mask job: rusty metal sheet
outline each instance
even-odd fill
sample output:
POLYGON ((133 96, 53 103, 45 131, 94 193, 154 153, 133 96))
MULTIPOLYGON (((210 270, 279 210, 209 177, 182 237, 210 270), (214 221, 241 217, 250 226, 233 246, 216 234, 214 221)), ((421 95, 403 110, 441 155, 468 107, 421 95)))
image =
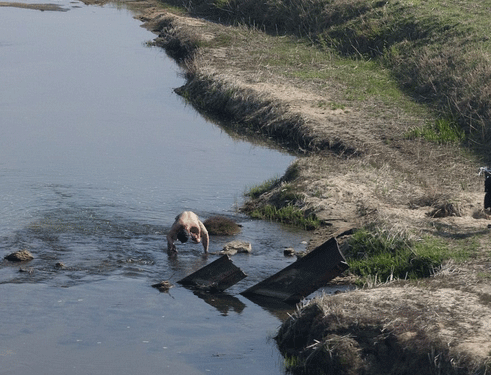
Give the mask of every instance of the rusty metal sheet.
POLYGON ((228 255, 224 255, 211 263, 188 276, 178 281, 178 283, 188 286, 193 286, 199 289, 214 292, 220 292, 235 284, 247 276, 241 269, 233 264, 232 261, 228 255))
POLYGON ((296 303, 323 286, 328 282, 339 275, 348 268, 345 258, 339 249, 338 242, 334 237, 322 244, 306 255, 274 275, 240 293, 246 297, 251 296, 262 296, 277 299, 287 303, 296 303))

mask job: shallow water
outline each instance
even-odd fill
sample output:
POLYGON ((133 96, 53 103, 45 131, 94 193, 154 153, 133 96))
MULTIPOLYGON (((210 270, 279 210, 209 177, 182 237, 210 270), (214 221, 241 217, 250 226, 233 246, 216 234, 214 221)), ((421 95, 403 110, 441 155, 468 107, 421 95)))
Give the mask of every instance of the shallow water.
POLYGON ((283 374, 282 359, 270 337, 276 331, 286 310, 261 307, 240 296, 239 292, 290 264, 294 259, 282 257, 285 246, 305 250, 305 234, 271 223, 251 220, 234 212, 246 188, 283 173, 294 157, 230 137, 216 125, 200 117, 171 91, 184 83, 177 66, 161 50, 145 46, 153 37, 123 6, 86 6, 79 2, 58 1, 67 12, 52 12, 0 7, 0 259, 14 251, 27 248, 36 259, 21 265, 0 260, 0 374, 128 374, 143 373, 210 374, 283 374), (252 242, 253 255, 236 255, 232 261, 249 275, 222 295, 198 295, 175 282, 217 258, 214 254, 205 258, 199 245, 178 243, 178 257, 167 257, 165 236, 176 215, 189 208, 204 218, 217 214, 230 216, 243 225, 241 233, 233 238, 211 237, 210 252, 218 252, 231 238, 252 242), (161 293, 150 285, 168 279, 175 285, 168 293, 161 293), (66 268, 54 267, 60 261, 66 268))

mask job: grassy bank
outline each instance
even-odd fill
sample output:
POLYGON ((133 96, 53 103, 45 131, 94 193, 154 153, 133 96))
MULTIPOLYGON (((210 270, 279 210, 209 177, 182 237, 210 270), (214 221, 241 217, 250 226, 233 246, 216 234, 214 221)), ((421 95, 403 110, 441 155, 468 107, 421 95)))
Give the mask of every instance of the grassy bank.
POLYGON ((298 170, 296 164, 292 164, 286 171, 282 178, 272 178, 259 185, 251 187, 245 194, 249 199, 241 209, 252 217, 255 218, 275 221, 309 230, 317 229, 321 224, 316 215, 307 211, 303 210, 303 193, 297 189, 293 183, 298 177, 298 170), (268 203, 262 203, 265 199, 268 203))
POLYGON ((210 117, 225 123, 225 127, 231 128, 239 134, 250 135, 261 133, 263 137, 273 138, 277 144, 293 152, 298 152, 299 149, 310 152, 316 152, 323 149, 328 149, 344 153, 353 154, 357 152, 349 146, 340 142, 329 142, 320 138, 305 126, 305 120, 302 116, 289 113, 282 104, 271 99, 264 95, 259 95, 254 91, 242 88, 229 83, 217 80, 192 69, 188 71, 186 84, 175 91, 191 102, 193 106, 210 117))

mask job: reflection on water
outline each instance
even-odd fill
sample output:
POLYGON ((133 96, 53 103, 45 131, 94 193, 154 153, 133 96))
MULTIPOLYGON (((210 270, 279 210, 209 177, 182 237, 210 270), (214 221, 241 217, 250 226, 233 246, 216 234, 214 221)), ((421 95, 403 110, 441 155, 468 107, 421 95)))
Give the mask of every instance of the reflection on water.
POLYGON ((238 368, 244 374, 270 374, 279 373, 281 368, 281 358, 266 337, 277 328, 278 320, 252 304, 242 311, 230 311, 226 316, 184 288, 172 288, 170 294, 156 292, 140 279, 110 278, 103 281, 66 288, 52 288, 38 284, 27 284, 22 288, 10 285, 0 285, 1 298, 10 302, 0 304, 1 317, 10 317, 10 324, 2 323, 0 350, 0 362, 2 366, 2 374, 24 374, 28 373, 45 374, 135 374, 144 373, 201 374, 208 373, 227 374, 236 373, 238 368))
MULTIPOLYGON (((261 307, 238 294, 242 291, 292 262, 282 255, 285 246, 304 250, 304 235, 271 223, 254 221, 235 212, 234 206, 241 203, 243 189, 283 173, 293 157, 234 139, 184 105, 171 89, 184 84, 178 69, 161 50, 145 47, 145 42, 153 38, 122 6, 88 7, 79 2, 55 1, 67 12, 45 12, 19 7, 0 7, 0 275, 0 366, 2 374, 120 374, 153 373, 196 374, 210 373, 282 374, 282 360, 274 344, 269 339, 285 315, 285 307, 261 307), (199 294, 179 285, 177 281, 216 259, 215 255, 205 256, 199 244, 178 244, 178 257, 167 257, 165 235, 178 212, 191 209, 204 219, 217 214, 229 216, 242 224, 242 232, 233 238, 252 242, 253 254, 237 254, 232 261, 249 275, 222 295, 199 294), (32 252, 34 260, 20 265, 2 260, 5 255, 23 248, 32 252), (150 285, 168 279, 175 286, 163 294, 150 285)), ((231 238, 211 237, 210 252, 218 252, 231 238)))
POLYGON ((238 314, 242 313, 246 306, 240 299, 231 295, 224 293, 220 293, 212 294, 196 290, 198 291, 194 291, 194 294, 205 302, 219 311, 222 315, 227 316, 231 312, 238 313, 238 314))

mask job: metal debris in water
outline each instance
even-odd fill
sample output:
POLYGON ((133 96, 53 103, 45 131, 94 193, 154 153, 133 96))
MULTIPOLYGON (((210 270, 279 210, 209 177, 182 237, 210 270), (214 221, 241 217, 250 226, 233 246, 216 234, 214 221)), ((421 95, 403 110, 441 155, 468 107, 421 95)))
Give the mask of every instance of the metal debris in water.
POLYGON ((339 248, 337 240, 334 237, 316 248, 306 255, 274 275, 255 285, 240 294, 247 297, 252 296, 257 296, 268 297, 280 300, 287 303, 297 303, 304 298, 318 289, 326 285, 329 281, 338 276, 348 268, 346 261, 339 248))
POLYGON ((187 286, 192 286, 199 289, 214 292, 221 292, 240 281, 247 276, 240 268, 234 265, 228 255, 223 255, 223 256, 192 274, 178 281, 178 283, 187 286))

